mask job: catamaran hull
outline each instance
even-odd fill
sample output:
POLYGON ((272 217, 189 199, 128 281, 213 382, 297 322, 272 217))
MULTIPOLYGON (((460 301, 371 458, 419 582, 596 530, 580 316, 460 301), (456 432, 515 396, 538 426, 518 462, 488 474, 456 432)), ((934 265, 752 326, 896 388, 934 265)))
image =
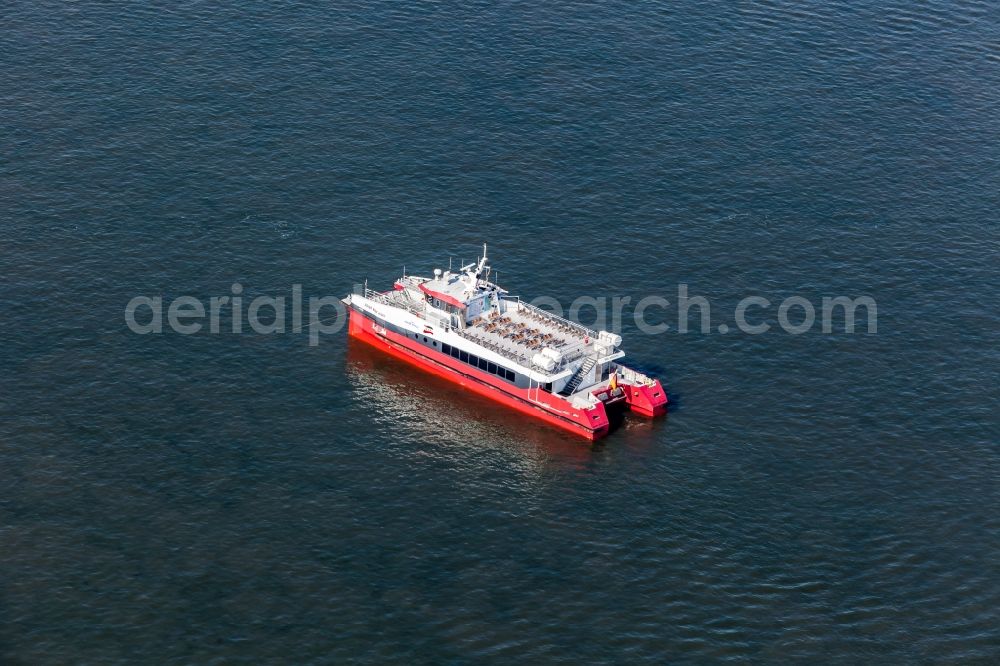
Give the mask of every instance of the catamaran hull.
MULTIPOLYGON (((553 426, 590 440, 597 440, 607 435, 610 425, 605 405, 600 402, 587 409, 574 409, 567 401, 539 389, 524 389, 509 385, 491 375, 460 363, 451 357, 435 351, 385 327, 352 306, 349 317, 349 335, 406 362, 445 379, 475 393, 553 426)), ((625 387, 628 396, 630 387, 625 387)))

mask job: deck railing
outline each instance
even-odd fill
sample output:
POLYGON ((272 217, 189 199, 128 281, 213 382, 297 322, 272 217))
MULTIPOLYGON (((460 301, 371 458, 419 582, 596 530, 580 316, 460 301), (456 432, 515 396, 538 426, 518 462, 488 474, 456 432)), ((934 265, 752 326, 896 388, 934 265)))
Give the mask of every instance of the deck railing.
POLYGON ((558 349, 562 355, 563 359, 561 366, 562 367, 586 355, 588 345, 582 342, 580 342, 569 346, 558 349))
MULTIPOLYGON (((455 328, 453 332, 489 350, 499 354, 526 367, 533 368, 532 357, 539 350, 529 351, 518 351, 497 343, 485 336, 478 334, 477 329, 473 328, 463 330, 455 328)), ((565 369, 571 364, 586 355, 587 346, 583 342, 559 349, 562 359, 552 371, 544 371, 548 373, 556 373, 565 369)))
POLYGON ((615 364, 612 368, 619 373, 619 375, 624 382, 634 385, 647 385, 651 386, 655 384, 654 380, 645 374, 619 364, 615 364))
POLYGON ((417 287, 421 284, 428 282, 431 279, 426 278, 411 276, 404 276, 399 279, 395 282, 404 286, 417 287))
POLYGON ((412 301, 404 296, 397 296, 398 292, 379 292, 366 288, 364 288, 364 297, 389 306, 402 308, 414 314, 423 318, 426 314, 426 303, 422 302, 418 303, 412 301))

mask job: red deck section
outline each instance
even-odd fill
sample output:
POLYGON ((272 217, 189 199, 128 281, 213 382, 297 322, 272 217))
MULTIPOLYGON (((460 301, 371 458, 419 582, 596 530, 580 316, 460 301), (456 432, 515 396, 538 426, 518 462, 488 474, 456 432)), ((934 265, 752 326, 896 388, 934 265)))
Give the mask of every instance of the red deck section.
MULTIPOLYGON (((567 401, 544 391, 519 388, 490 374, 479 370, 378 325, 372 320, 352 308, 349 321, 349 334, 416 366, 493 400, 557 427, 594 440, 604 437, 609 431, 609 421, 603 402, 589 409, 577 409, 567 401)), ((625 387, 630 395, 632 387, 625 387)))

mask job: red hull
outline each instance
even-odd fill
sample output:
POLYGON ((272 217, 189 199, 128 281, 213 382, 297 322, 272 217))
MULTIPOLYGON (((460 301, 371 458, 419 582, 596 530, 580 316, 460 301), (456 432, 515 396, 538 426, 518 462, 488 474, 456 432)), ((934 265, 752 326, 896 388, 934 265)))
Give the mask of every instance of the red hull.
POLYGON ((411 364, 520 412, 591 440, 597 440, 608 434, 609 422, 603 402, 589 409, 577 409, 564 400, 545 391, 522 389, 500 380, 492 375, 460 363, 451 357, 428 349, 405 337, 376 325, 372 320, 355 310, 351 310, 349 324, 350 335, 411 364))

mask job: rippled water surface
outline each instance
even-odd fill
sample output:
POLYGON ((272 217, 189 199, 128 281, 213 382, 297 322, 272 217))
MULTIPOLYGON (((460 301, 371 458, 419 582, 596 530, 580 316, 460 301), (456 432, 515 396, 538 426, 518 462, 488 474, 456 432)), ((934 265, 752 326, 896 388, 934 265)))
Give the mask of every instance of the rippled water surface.
POLYGON ((1000 429, 997 418, 1000 170, 1000 20, 991 2, 667 2, 63 3, 9 3, 1 31, 0 331, 0 657, 4 663, 614 663, 734 660, 872 663, 996 661, 1000 656, 1000 429), (678 282, 712 300, 713 333, 642 335, 627 317, 623 331, 631 361, 664 377, 674 409, 655 423, 631 418, 596 446, 524 420, 334 334, 312 348, 304 335, 134 335, 124 326, 124 304, 135 295, 226 295, 237 280, 247 295, 346 294, 357 281, 388 286, 404 265, 417 273, 472 254, 487 240, 502 283, 525 296, 675 296, 678 282), (740 297, 871 295, 878 303, 878 333, 719 334, 740 297))

